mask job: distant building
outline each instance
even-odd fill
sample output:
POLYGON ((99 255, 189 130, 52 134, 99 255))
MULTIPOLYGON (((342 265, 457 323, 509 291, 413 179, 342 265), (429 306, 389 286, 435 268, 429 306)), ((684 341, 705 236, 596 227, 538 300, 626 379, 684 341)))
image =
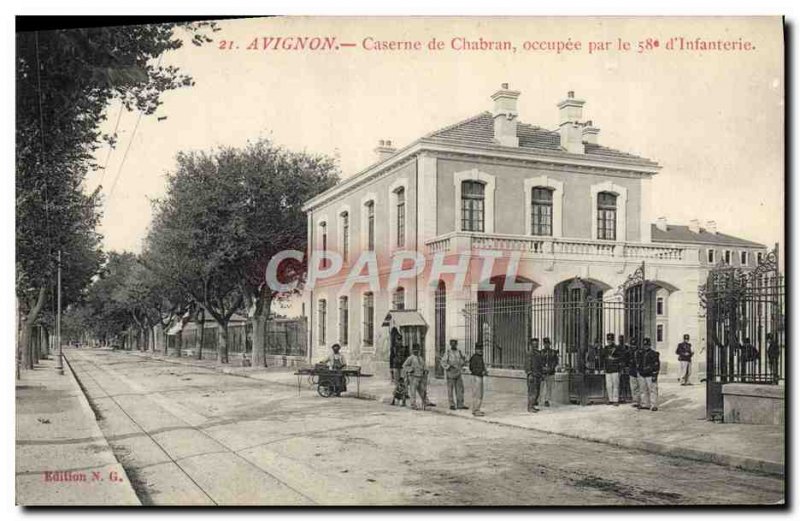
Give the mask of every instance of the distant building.
MULTIPOLYGON (((451 337, 469 351, 476 340, 487 344, 487 362, 495 367, 518 372, 528 336, 552 336, 566 355, 572 349, 566 331, 572 323, 562 303, 575 296, 611 302, 626 279, 644 262, 646 283, 642 304, 648 312, 639 334, 650 337, 661 352, 666 368, 676 365, 674 351, 683 334, 689 333, 698 352, 705 332, 697 287, 705 281, 708 267, 721 262, 753 267, 765 252, 765 246, 718 232, 713 222, 701 227, 697 221, 687 226, 672 225, 651 216, 652 180, 661 167, 654 161, 599 145, 599 129, 583 117, 584 102, 570 93, 558 105, 558 130, 550 130, 518 121, 517 103, 520 93, 505 85, 492 95, 493 109, 422 137, 399 150, 384 139, 376 149, 377 162, 307 202, 309 250, 332 249, 344 256, 343 275, 322 280, 304 294, 309 312, 309 357, 316 360, 336 341, 351 362, 379 371, 388 365, 388 331, 395 324, 391 310, 406 310, 398 319, 408 326, 420 323, 426 361, 432 368, 451 337), (424 275, 404 282, 396 291, 372 291, 360 284, 342 293, 343 277, 363 249, 376 251, 382 276, 388 276, 391 254, 401 250, 421 251, 430 263, 435 253, 468 253, 472 261, 481 262, 481 252, 492 250, 504 254, 487 280, 475 281, 475 268, 464 290, 455 291, 447 277, 429 287, 424 275), (483 291, 480 282, 502 282, 508 259, 519 254, 518 281, 533 284, 531 292, 483 291), (545 327, 540 324, 535 302, 552 302, 545 327), (521 315, 506 312, 524 301, 521 315)), ((589 330, 579 330, 583 342, 597 342, 603 332, 623 333, 624 327, 611 324, 607 316, 589 330)))

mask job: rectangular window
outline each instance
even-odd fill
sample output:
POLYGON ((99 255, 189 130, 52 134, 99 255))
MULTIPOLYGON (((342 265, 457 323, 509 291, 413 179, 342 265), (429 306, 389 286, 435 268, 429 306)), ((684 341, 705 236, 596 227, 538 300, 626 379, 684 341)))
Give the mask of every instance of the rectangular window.
POLYGON ((664 327, 661 323, 657 325, 656 338, 657 342, 663 342, 664 340, 664 327))
POLYGON ((342 236, 342 254, 343 262, 347 262, 349 253, 349 240, 350 235, 349 220, 349 216, 348 212, 341 212, 342 236))
POLYGON ((367 250, 372 251, 375 249, 375 206, 374 201, 370 201, 366 203, 367 225, 367 250))
POLYGON ((662 297, 658 297, 656 301, 656 314, 659 315, 663 315, 664 313, 664 298, 662 297))
POLYGON ((393 299, 392 308, 395 310, 405 310, 405 293, 404 288, 398 288, 393 295, 393 299))
POLYGON ((323 346, 326 342, 326 329, 327 311, 326 300, 322 299, 318 301, 318 343, 323 346))
POLYGON ((747 251, 743 251, 741 252, 740 253, 740 263, 743 267, 748 265, 749 258, 748 253, 747 251))
POLYGON ((339 343, 344 346, 348 344, 349 307, 348 298, 346 295, 339 298, 339 343))
POLYGON ((731 250, 726 250, 725 249, 723 258, 726 265, 730 265, 731 263, 732 254, 731 250))
POLYGON ((711 249, 710 249, 708 250, 707 251, 707 263, 713 265, 715 262, 715 250, 711 249))
POLYGON ((484 188, 484 184, 476 181, 463 181, 461 186, 462 190, 461 195, 461 227, 462 231, 467 231, 484 232, 485 209, 484 188))
POLYGON ((405 211, 405 190, 401 188, 396 191, 396 234, 397 232, 396 241, 396 247, 403 247, 405 242, 405 218, 406 220, 405 211))
POLYGON ((763 253, 761 252, 757 252, 757 264, 761 264, 763 261, 763 253))
POLYGON ((373 345, 374 337, 374 297, 373 293, 365 293, 363 300, 363 324, 364 328, 363 335, 363 341, 364 345, 371 346, 373 345))
POLYGON ((531 227, 532 235, 539 236, 552 236, 553 203, 552 199, 553 193, 551 189, 538 187, 532 189, 531 227))
POLYGON ((603 240, 616 240, 616 230, 617 212, 616 203, 617 195, 606 192, 602 192, 598 194, 597 205, 597 238, 603 240))

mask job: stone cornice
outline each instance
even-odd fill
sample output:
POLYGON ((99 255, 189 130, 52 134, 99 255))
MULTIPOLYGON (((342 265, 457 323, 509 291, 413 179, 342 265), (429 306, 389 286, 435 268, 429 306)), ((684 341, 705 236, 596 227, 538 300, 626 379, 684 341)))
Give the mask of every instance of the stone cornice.
POLYGON ((614 175, 625 177, 642 177, 655 175, 662 168, 658 164, 650 161, 626 159, 617 159, 594 156, 584 156, 560 152, 552 153, 522 148, 457 144, 434 138, 421 138, 400 150, 394 156, 374 164, 306 202, 302 209, 307 212, 348 193, 403 166, 419 154, 426 152, 433 152, 439 156, 470 160, 490 159, 495 162, 519 164, 536 164, 546 169, 579 173, 614 175))

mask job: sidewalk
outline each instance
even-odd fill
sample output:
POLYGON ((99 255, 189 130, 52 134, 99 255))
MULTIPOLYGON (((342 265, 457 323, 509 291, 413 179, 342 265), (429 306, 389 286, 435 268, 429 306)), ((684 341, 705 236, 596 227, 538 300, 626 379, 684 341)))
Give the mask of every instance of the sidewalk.
MULTIPOLYGON (((429 408, 431 412, 453 415, 480 421, 534 430, 670 456, 709 462, 765 473, 783 475, 785 450, 784 426, 713 423, 705 420, 705 386, 701 384, 686 386, 662 377, 659 388, 659 411, 637 410, 628 405, 613 406, 597 405, 583 407, 572 405, 554 405, 535 414, 527 413, 525 380, 489 377, 483 407, 486 417, 474 417, 470 411, 450 411, 447 402, 445 381, 432 378, 429 384, 429 397, 438 406, 429 408)), ((222 366, 214 361, 177 358, 138 352, 127 352, 135 355, 153 357, 183 364, 198 366, 278 384, 296 387, 298 381, 292 370, 283 367, 265 368, 222 366)), ((393 387, 386 377, 377 376, 361 380, 360 397, 390 403, 393 387)), ((471 376, 464 376, 466 404, 471 402, 471 376)), ((356 397, 356 381, 351 381, 346 396, 356 397)), ((301 379, 301 392, 310 392, 307 377, 301 379)))
POLYGON ((140 505, 139 501, 122 467, 116 459, 98 426, 93 411, 67 365, 63 376, 57 374, 55 359, 41 361, 33 371, 23 371, 16 387, 16 503, 25 506, 40 506, 63 505, 73 506, 118 505, 140 505))

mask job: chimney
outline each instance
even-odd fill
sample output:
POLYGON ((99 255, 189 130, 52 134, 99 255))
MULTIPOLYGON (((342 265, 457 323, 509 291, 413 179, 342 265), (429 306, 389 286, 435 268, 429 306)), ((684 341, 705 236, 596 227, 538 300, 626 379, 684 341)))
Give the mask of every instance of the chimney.
POLYGON ((390 157, 395 153, 397 149, 392 146, 392 142, 389 140, 380 140, 377 147, 374 150, 377 156, 377 160, 380 162, 390 157))
POLYGON ((657 220, 656 224, 656 228, 662 231, 667 231, 667 222, 666 217, 658 217, 657 220))
POLYGON ((582 140, 584 143, 597 144, 598 142, 598 135, 601 130, 593 125, 591 120, 588 120, 582 130, 582 140))
POLYGON ((494 93, 491 98, 494 102, 493 116, 494 118, 494 138, 497 143, 504 146, 515 147, 519 147, 519 140, 517 134, 517 129, 518 121, 517 100, 520 94, 519 91, 509 90, 509 83, 503 83, 500 90, 494 93))
POLYGON ((582 108, 586 101, 575 98, 574 91, 568 91, 566 99, 557 104, 559 111, 559 131, 561 139, 561 145, 568 153, 584 154, 583 137, 583 127, 586 127, 582 122, 582 108))
POLYGON ((717 233, 717 229, 716 222, 714 221, 707 221, 706 226, 706 231, 712 234, 716 234, 717 233))
POLYGON ((699 221, 698 219, 694 219, 689 221, 689 230, 693 232, 694 233, 700 233, 700 228, 699 221))

